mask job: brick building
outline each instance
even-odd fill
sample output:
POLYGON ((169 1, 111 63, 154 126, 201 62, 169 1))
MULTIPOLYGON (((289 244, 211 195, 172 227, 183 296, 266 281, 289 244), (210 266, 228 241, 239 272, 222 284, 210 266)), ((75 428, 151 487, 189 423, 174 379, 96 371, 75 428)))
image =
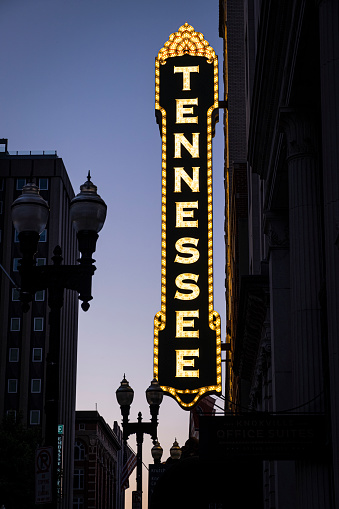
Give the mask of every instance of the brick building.
POLYGON ((124 509, 124 492, 121 488, 122 450, 122 432, 115 421, 113 431, 97 411, 76 411, 74 459, 74 476, 73 509, 124 509))

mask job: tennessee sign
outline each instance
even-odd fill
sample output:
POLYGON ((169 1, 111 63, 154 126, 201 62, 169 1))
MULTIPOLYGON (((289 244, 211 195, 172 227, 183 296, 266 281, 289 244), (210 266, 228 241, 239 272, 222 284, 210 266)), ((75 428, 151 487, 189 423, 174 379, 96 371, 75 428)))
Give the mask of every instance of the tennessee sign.
POLYGON ((164 391, 176 399, 182 408, 189 410, 206 394, 221 391, 221 367, 220 316, 213 308, 213 249, 212 226, 212 137, 218 110, 218 65, 217 56, 201 33, 195 32, 193 27, 185 23, 176 33, 172 34, 156 58, 155 108, 162 139, 162 206, 161 309, 156 315, 154 321, 154 375, 164 391))

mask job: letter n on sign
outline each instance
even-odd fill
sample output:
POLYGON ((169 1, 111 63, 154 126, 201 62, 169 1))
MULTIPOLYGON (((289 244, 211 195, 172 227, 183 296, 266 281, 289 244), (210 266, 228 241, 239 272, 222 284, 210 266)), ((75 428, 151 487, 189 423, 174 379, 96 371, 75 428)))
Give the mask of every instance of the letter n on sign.
POLYGON ((216 54, 202 34, 186 23, 173 33, 158 54, 155 63, 155 106, 162 139, 162 205, 161 310, 156 315, 154 321, 154 374, 165 393, 175 398, 183 409, 190 410, 203 395, 221 392, 221 369, 220 316, 213 308, 213 245, 212 222, 212 138, 218 110, 218 62, 216 54))

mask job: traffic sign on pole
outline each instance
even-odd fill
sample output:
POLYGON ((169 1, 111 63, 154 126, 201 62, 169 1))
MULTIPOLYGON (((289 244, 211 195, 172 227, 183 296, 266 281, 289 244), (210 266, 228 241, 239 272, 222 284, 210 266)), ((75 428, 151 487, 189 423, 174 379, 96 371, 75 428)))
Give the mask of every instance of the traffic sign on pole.
POLYGON ((35 504, 41 504, 48 503, 52 502, 52 467, 53 451, 52 447, 41 447, 36 449, 35 474, 35 504))

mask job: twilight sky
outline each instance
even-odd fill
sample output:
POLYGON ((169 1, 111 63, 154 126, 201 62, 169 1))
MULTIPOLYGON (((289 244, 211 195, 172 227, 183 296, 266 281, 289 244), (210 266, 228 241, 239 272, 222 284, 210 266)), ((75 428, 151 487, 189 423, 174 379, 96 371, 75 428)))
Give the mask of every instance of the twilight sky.
MULTIPOLYGON (((220 77, 222 66, 222 41, 218 35, 218 0, 144 0, 0 0, 0 63, 1 69, 0 138, 9 138, 9 150, 55 150, 63 160, 76 194, 90 171, 99 193, 108 205, 108 216, 98 242, 95 256, 97 269, 93 283, 93 299, 90 310, 86 314, 80 310, 78 364, 77 409, 98 411, 110 425, 121 419, 115 393, 125 373, 136 393, 131 409, 131 419, 136 420, 138 411, 142 412, 144 420, 149 420, 149 411, 144 392, 149 385, 153 374, 153 317, 160 309, 161 201, 161 141, 154 113, 154 59, 172 33, 187 22, 204 35, 219 57, 220 77)), ((222 341, 225 335, 224 260, 223 222, 224 218, 223 167, 223 116, 221 110, 213 145, 214 236, 214 309, 220 313, 222 321, 222 341)), ((182 446, 188 437, 189 412, 182 410, 173 399, 166 396, 160 410, 159 439, 166 459, 175 437, 182 446)), ((144 464, 152 462, 150 453, 151 441, 147 435, 144 442, 144 464)), ((136 450, 135 437, 131 437, 129 443, 136 450)), ((219 98, 222 99, 222 78, 219 84, 219 98)), ((146 492, 147 472, 145 468, 143 474, 146 492)), ((130 505, 131 488, 126 494, 130 505)))

